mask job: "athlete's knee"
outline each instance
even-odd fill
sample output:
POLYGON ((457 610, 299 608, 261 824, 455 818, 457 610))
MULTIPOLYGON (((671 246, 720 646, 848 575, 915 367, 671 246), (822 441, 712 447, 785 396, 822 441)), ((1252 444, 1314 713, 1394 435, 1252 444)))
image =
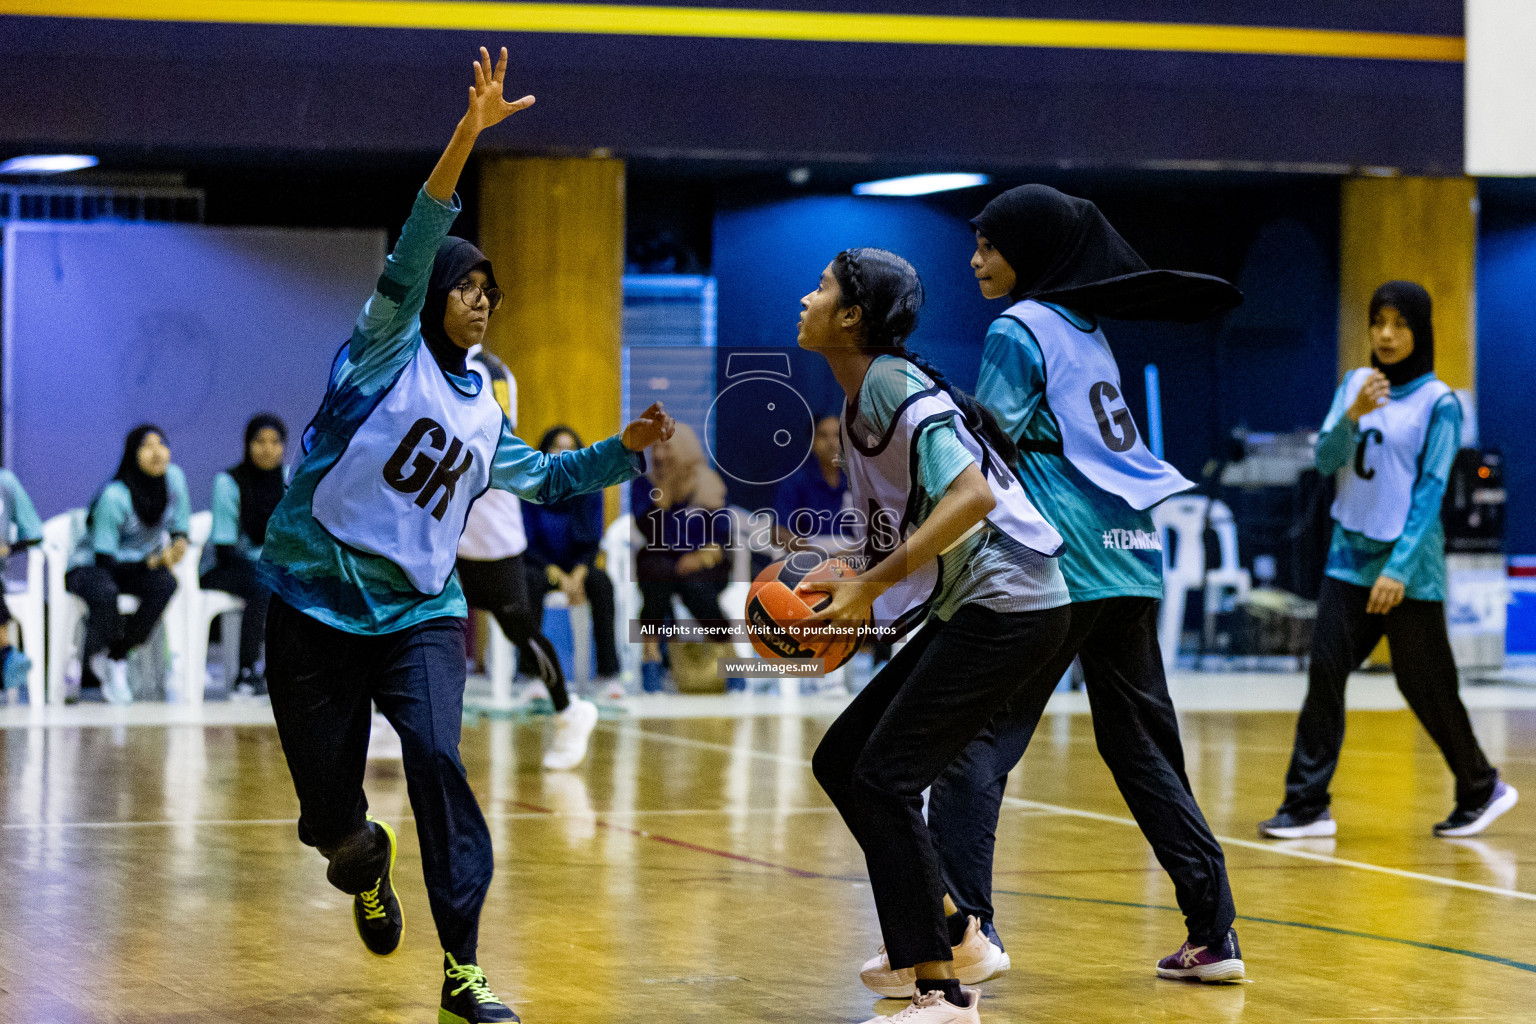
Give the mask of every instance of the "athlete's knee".
POLYGON ((493 615, 508 640, 515 644, 525 643, 537 630, 535 621, 527 609, 519 605, 504 605, 494 610, 493 615))
POLYGON ((835 801, 850 789, 852 781, 852 765, 841 751, 836 749, 837 745, 824 739, 813 755, 812 762, 813 776, 825 792, 835 801))
POLYGON ((339 890, 354 895, 370 888, 382 873, 389 857, 389 844, 387 835, 381 827, 371 822, 365 822, 343 838, 331 844, 316 843, 317 849, 328 859, 327 880, 339 890))

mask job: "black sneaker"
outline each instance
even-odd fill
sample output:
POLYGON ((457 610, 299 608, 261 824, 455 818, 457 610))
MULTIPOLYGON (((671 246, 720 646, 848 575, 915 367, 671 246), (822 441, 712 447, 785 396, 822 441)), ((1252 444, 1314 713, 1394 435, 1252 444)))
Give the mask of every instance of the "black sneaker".
POLYGON ((1515 788, 1499 779, 1490 798, 1482 806, 1471 808, 1456 807, 1449 817, 1433 827, 1434 835, 1441 837, 1465 837, 1481 833, 1495 820, 1517 804, 1519 795, 1515 788))
POLYGON ((359 935, 368 951, 379 956, 389 956, 399 948, 403 932, 403 911, 392 884, 392 873, 397 850, 396 834, 388 824, 369 815, 368 820, 383 830, 389 845, 389 857, 383 872, 372 888, 354 896, 354 920, 359 935))
POLYGON ((483 972, 478 965, 471 963, 459 964, 451 954, 445 953, 445 976, 438 1018, 439 1024, 504 1024, 508 1022, 520 1022, 521 1018, 490 991, 483 972))
POLYGON ((1314 816, 1301 816, 1282 810, 1273 817, 1260 823, 1258 828, 1260 837, 1268 839, 1292 839, 1336 836, 1338 824, 1333 820, 1329 811, 1325 810, 1314 816))

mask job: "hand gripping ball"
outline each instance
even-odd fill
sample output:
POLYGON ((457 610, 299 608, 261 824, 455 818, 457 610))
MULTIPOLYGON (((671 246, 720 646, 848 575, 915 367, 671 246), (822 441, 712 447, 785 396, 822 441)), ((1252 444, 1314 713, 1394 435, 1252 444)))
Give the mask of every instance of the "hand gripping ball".
POLYGON ((858 575, 848 563, 836 558, 814 561, 812 556, 802 553, 774 563, 762 571, 752 583, 746 603, 746 620, 753 646, 762 657, 773 660, 820 660, 826 672, 844 665, 857 650, 862 639, 855 623, 837 622, 812 632, 791 632, 787 627, 801 623, 832 600, 825 592, 795 593, 796 585, 830 579, 849 578, 858 575))

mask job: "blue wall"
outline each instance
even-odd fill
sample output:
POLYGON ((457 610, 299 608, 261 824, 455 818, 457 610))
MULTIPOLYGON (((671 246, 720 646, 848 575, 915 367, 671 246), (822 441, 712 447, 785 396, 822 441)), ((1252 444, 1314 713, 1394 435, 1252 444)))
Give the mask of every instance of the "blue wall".
MULTIPOLYGON (((963 387, 973 387, 979 367, 981 346, 994 309, 981 298, 966 263, 974 247, 972 231, 964 220, 918 200, 818 196, 724 210, 717 215, 713 246, 715 275, 718 283, 718 341, 723 359, 716 378, 724 382, 723 356, 733 347, 786 346, 792 348, 792 380, 817 416, 837 412, 844 397, 821 357, 794 349, 800 298, 815 287, 823 268, 840 250, 855 246, 876 246, 897 252, 913 263, 924 281, 926 300, 911 346, 963 387)), ((771 489, 737 487, 732 490, 732 500, 756 508, 771 501, 771 489)))
POLYGON ((1505 476, 1509 499, 1507 510, 1507 551, 1517 554, 1536 553, 1536 452, 1530 443, 1530 382, 1536 379, 1536 328, 1532 321, 1532 282, 1536 280, 1536 186, 1522 182, 1485 182, 1482 186, 1482 220, 1477 257, 1477 387, 1481 444, 1500 449, 1505 457, 1505 476))
MULTIPOLYGON (((1243 308, 1219 320, 1196 326, 1106 322, 1133 413, 1145 427, 1144 365, 1153 361, 1160 367, 1166 456, 1194 479, 1209 458, 1225 450, 1231 430, 1241 424, 1258 431, 1283 431, 1320 425, 1336 382, 1338 199, 1336 182, 1304 179, 1243 186, 1219 182, 1051 181, 1060 188, 1092 198, 1150 264, 1221 274, 1239 283, 1247 297, 1243 308)), ((799 297, 813 288, 822 268, 841 248, 877 244, 911 259, 926 283, 927 303, 912 345, 966 390, 974 387, 986 326, 1006 305, 982 301, 967 263, 974 244, 968 221, 996 188, 915 200, 819 196, 767 202, 724 202, 714 221, 713 270, 718 282, 718 337, 720 346, 793 346, 799 297)), ((815 411, 836 411, 842 398, 820 358, 796 351, 795 379, 815 411)), ((738 487, 731 498, 752 508, 768 495, 738 487)))

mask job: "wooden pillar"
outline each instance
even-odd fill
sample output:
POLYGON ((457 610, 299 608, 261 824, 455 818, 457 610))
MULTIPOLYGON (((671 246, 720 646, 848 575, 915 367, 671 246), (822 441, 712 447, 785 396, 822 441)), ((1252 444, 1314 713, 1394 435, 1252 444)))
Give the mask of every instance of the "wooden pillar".
POLYGON ((1341 201, 1341 245, 1339 363, 1340 380, 1351 369, 1368 365, 1370 356, 1367 313, 1370 296, 1381 283, 1395 279, 1416 281, 1428 290, 1433 300, 1437 375, 1452 387, 1470 392, 1475 390, 1475 260, 1477 227, 1476 182, 1470 178, 1361 177, 1344 180, 1341 201))
MULTIPOLYGON (((547 428, 562 423, 573 427, 588 445, 621 428, 622 358, 621 344, 624 241, 625 172, 622 160, 584 157, 489 157, 480 166, 480 246, 493 263, 498 283, 507 295, 501 309, 491 318, 485 345, 508 365, 518 381, 518 435, 535 446, 547 428)), ((618 495, 614 488, 607 495, 608 519, 617 515, 618 495)))

